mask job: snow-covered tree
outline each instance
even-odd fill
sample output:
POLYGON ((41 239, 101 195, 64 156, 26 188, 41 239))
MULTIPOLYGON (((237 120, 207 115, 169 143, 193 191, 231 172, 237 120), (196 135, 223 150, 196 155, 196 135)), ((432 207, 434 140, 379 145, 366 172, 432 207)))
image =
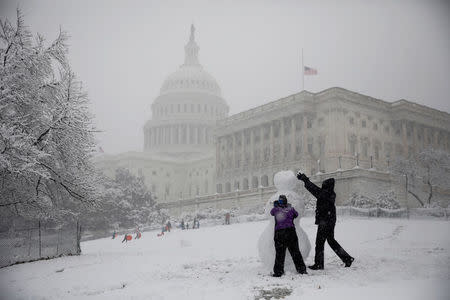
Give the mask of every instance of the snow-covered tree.
POLYGON ((96 200, 98 178, 91 160, 95 147, 92 118, 88 108, 88 98, 81 85, 70 68, 67 56, 67 34, 61 30, 55 41, 47 44, 41 34, 34 37, 24 23, 23 16, 18 10, 16 23, 12 23, 8 20, 0 20, 0 199, 0 210, 36 217, 48 216, 72 211, 80 203, 92 203, 96 200))
POLYGON ((432 206, 433 190, 435 186, 445 189, 450 189, 450 167, 450 154, 445 151, 428 148, 410 158, 396 158, 389 168, 395 174, 399 174, 405 176, 407 181, 407 192, 413 196, 422 206, 432 206), (417 190, 417 185, 413 184, 419 179, 426 185, 428 190, 425 196, 421 196, 421 192, 417 190))
POLYGON ((102 187, 101 196, 95 207, 86 212, 82 219, 86 228, 94 230, 109 230, 116 227, 126 228, 164 223, 163 222, 168 218, 164 211, 159 209, 156 203, 144 182, 144 177, 134 176, 128 169, 122 168, 117 168, 114 179, 105 179, 102 187))

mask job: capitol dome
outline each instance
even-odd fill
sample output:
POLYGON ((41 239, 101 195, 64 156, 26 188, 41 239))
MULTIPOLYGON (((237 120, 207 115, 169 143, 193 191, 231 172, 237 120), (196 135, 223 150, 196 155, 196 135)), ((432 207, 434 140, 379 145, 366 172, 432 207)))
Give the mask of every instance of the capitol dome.
POLYGON ((199 48, 195 40, 195 27, 191 25, 189 42, 184 46, 185 54, 184 63, 175 72, 168 76, 162 85, 159 94, 151 105, 152 113, 151 119, 147 121, 144 127, 144 150, 172 157, 183 157, 195 155, 211 156, 215 151, 214 136, 217 120, 227 118, 229 107, 221 95, 221 89, 216 81, 200 64, 198 58, 199 48))
POLYGON ((185 47, 185 61, 183 65, 181 65, 179 69, 167 77, 160 90, 161 95, 172 93, 196 92, 210 94, 221 97, 221 91, 219 86, 214 77, 204 70, 200 64, 198 58, 198 54, 199 48, 195 41, 195 30, 194 26, 191 26, 191 33, 189 42, 185 47))

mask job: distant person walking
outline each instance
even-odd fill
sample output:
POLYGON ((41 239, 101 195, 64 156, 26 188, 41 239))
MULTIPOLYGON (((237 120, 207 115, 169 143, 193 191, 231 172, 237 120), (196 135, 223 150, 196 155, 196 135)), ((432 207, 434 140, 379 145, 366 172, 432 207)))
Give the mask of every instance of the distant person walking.
POLYGON ((230 214, 228 211, 225 215, 225 225, 229 225, 230 223, 230 214))
POLYGON ((303 274, 307 274, 306 267, 301 253, 299 249, 298 238, 293 220, 298 217, 298 212, 288 203, 285 195, 280 195, 278 200, 274 202, 274 206, 270 212, 270 213, 275 219, 275 225, 274 238, 276 254, 272 277, 281 277, 284 273, 284 266, 286 251, 288 249, 298 273, 303 274))
POLYGON ((304 174, 298 171, 297 178, 305 183, 305 187, 317 200, 315 214, 315 223, 318 227, 316 238, 315 251, 315 264, 308 267, 313 270, 324 269, 324 245, 327 240, 328 244, 344 263, 346 267, 350 267, 354 260, 339 244, 334 237, 334 232, 336 221, 336 210, 335 203, 336 195, 334 191, 335 182, 334 178, 329 178, 322 182, 322 187, 320 188, 309 180, 309 178, 304 174))
POLYGON ((185 228, 185 223, 183 218, 180 225, 180 226, 183 231, 185 228))
POLYGON ((142 235, 140 230, 139 227, 136 229, 136 234, 135 239, 140 239, 142 235))

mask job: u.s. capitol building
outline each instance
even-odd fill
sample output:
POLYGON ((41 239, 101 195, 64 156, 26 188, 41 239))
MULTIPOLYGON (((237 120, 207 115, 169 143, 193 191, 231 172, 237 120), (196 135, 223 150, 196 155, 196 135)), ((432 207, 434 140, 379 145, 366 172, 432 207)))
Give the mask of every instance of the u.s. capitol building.
POLYGON ((128 152, 116 155, 104 155, 97 158, 96 165, 108 175, 113 175, 116 168, 126 167, 136 174, 144 176, 147 184, 161 205, 170 209, 175 213, 184 210, 194 210, 203 207, 224 207, 241 206, 251 203, 264 203, 266 194, 273 193, 273 175, 280 170, 303 170, 316 181, 331 176, 337 179, 336 191, 338 204, 347 201, 350 194, 356 192, 374 193, 378 190, 393 190, 401 204, 414 206, 416 202, 408 197, 401 179, 385 171, 395 156, 410 156, 428 147, 450 151, 450 118, 448 113, 440 111, 402 99, 394 102, 387 102, 341 88, 335 87, 316 93, 304 91, 228 117, 229 108, 214 77, 203 68, 198 59, 199 48, 195 40, 195 30, 192 25, 189 40, 185 47, 185 63, 166 79, 152 105, 152 117, 143 127, 144 145, 143 152, 128 152))

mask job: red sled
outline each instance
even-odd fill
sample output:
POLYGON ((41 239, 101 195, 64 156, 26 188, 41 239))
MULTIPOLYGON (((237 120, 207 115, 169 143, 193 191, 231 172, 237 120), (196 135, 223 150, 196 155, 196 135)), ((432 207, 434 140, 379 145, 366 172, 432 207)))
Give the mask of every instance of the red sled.
POLYGON ((132 240, 132 236, 131 235, 127 235, 126 238, 127 242, 128 241, 132 240))

